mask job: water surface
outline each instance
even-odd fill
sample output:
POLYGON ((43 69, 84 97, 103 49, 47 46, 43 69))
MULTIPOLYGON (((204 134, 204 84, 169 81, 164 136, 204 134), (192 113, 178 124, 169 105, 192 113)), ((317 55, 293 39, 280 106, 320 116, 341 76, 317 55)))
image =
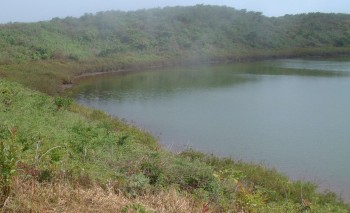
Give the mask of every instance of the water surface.
POLYGON ((202 151, 258 163, 262 162, 283 172, 293 178, 310 180, 320 185, 323 190, 327 188, 342 194, 350 202, 350 60, 298 59, 289 59, 249 63, 177 68, 134 73, 126 73, 110 76, 93 78, 82 80, 76 88, 75 98, 79 103, 103 110, 111 114, 127 120, 153 133, 168 148, 177 149, 189 146, 202 151))

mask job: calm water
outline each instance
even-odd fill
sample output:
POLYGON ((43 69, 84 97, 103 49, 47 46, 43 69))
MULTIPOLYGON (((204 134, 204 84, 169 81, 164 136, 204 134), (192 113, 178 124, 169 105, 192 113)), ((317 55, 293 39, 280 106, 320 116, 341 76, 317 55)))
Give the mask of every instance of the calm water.
POLYGON ((350 201, 350 60, 291 59, 228 65, 221 65, 198 67, 177 68, 135 73, 128 73, 82 80, 76 88, 75 98, 79 103, 103 110, 111 114, 135 123, 137 125, 148 130, 158 137, 162 144, 171 149, 180 149, 187 146, 203 151, 264 164, 276 168, 293 178, 310 180, 320 185, 322 189, 327 188, 342 194, 345 199, 350 201))

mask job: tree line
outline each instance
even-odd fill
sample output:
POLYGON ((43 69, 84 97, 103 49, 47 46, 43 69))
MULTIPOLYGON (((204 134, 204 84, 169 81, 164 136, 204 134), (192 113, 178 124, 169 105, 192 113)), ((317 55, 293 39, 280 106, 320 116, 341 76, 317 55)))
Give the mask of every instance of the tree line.
POLYGON ((280 17, 267 17, 258 12, 253 12, 222 6, 214 6, 198 5, 189 7, 169 7, 134 11, 130 12, 114 11, 99 12, 95 14, 86 14, 79 18, 68 17, 63 19, 55 18, 50 21, 33 23, 11 23, 0 26, 0 63, 4 64, 8 63, 35 60, 58 59, 67 59, 78 60, 86 58, 105 57, 114 57, 127 54, 149 54, 166 56, 193 55, 206 57, 215 56, 225 56, 245 54, 257 50, 266 50, 273 51, 302 48, 327 48, 350 47, 350 14, 334 14, 314 13, 294 15, 287 15, 280 17))

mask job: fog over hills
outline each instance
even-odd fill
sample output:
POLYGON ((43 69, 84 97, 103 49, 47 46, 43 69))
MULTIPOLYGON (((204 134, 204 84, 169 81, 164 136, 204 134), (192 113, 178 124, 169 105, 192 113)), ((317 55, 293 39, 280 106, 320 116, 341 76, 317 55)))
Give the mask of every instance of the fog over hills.
POLYGON ((174 56, 179 55, 193 54, 201 57, 243 55, 256 50, 269 50, 273 51, 288 49, 309 48, 350 47, 350 15, 342 14, 334 14, 314 13, 295 15, 288 15, 280 17, 268 17, 259 12, 253 12, 222 6, 212 6, 198 5, 190 7, 172 7, 134 11, 130 12, 114 11, 100 12, 96 14, 86 14, 79 18, 68 17, 63 19, 55 18, 50 21, 24 24, 19 23, 0 25, 0 45, 3 50, 0 55, 0 62, 63 58, 81 59, 95 57, 114 56, 118 54, 149 54, 174 56))

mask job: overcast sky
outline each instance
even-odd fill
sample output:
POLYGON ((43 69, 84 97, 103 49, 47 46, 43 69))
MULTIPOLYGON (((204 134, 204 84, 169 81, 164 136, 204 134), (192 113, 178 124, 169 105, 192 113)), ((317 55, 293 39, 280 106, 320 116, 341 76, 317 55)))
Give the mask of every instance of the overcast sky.
POLYGON ((69 16, 78 17, 86 13, 95 13, 100 11, 113 10, 122 10, 124 11, 158 7, 173 6, 179 5, 184 6, 200 4, 224 5, 238 9, 246 9, 250 11, 254 11, 263 12, 264 15, 271 16, 281 16, 287 14, 294 14, 312 12, 317 12, 350 13, 350 0, 199 0, 201 1, 193 0, 113 0, 0 0, 0 23, 17 22, 33 22, 47 20, 57 17, 63 18, 69 16))

